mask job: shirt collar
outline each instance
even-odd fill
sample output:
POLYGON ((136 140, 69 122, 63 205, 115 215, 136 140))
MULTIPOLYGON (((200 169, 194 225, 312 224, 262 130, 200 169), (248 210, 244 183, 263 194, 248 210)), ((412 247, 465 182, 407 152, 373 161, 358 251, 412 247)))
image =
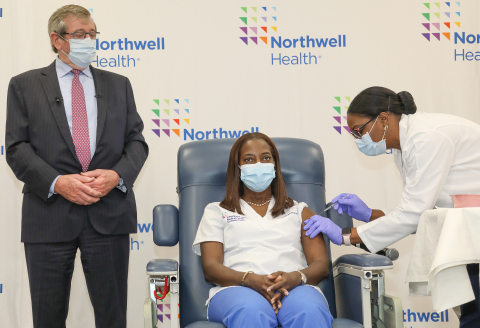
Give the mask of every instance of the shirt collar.
MULTIPOLYGON (((72 67, 65 63, 57 57, 56 60, 56 70, 59 77, 60 78, 64 77, 65 76, 69 73, 71 73, 72 67)), ((86 75, 87 77, 92 78, 93 78, 90 67, 89 65, 86 69, 82 70, 82 73, 86 75)))
MULTIPOLYGON (((248 209, 252 209, 254 212, 253 206, 250 206, 246 201, 241 198, 240 199, 240 203, 242 211, 243 212, 245 212, 244 208, 245 209, 246 207, 248 212, 248 209)), ((272 196, 270 200, 269 205, 267 209, 267 214, 272 210, 275 204, 275 199, 272 194, 272 196)))
POLYGON ((406 135, 408 127, 408 115, 404 114, 403 113, 399 122, 399 133, 400 143, 400 147, 403 151, 405 143, 406 139, 406 135))

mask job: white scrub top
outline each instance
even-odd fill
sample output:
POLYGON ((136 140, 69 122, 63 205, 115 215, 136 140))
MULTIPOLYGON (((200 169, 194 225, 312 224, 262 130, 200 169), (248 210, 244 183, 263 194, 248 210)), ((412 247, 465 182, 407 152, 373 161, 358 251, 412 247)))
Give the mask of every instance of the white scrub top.
MULTIPOLYGON (((252 271, 257 274, 266 275, 279 271, 289 272, 303 269, 308 267, 301 242, 302 211, 308 204, 294 202, 294 206, 285 210, 285 214, 272 218, 271 211, 275 202, 272 197, 265 217, 261 217, 255 210, 243 200, 241 200, 241 208, 244 215, 240 215, 236 212, 229 211, 219 206, 218 202, 207 205, 197 231, 196 237, 193 244, 193 250, 197 255, 201 255, 200 243, 211 241, 223 243, 224 255, 224 265, 234 270, 242 272, 252 271)), ((212 297, 219 291, 229 287, 216 286, 210 289, 207 305, 212 297)), ((311 286, 316 289, 321 293, 320 289, 316 286, 311 286)))
POLYGON ((420 217, 424 211, 437 207, 454 207, 450 195, 459 194, 480 194, 480 125, 456 116, 443 114, 417 113, 410 115, 402 115, 399 125, 399 133, 401 150, 394 150, 393 154, 395 163, 401 174, 403 185, 402 199, 399 205, 392 211, 384 211, 386 215, 373 221, 358 227, 357 231, 362 240, 372 253, 376 252, 386 247, 416 231, 420 217))

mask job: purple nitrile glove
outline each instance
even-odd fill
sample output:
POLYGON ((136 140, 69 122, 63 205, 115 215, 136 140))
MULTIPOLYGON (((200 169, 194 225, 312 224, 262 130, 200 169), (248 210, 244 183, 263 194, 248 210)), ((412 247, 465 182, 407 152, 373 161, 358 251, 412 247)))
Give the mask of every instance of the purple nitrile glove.
POLYGON ((320 233, 326 234, 328 237, 334 244, 341 245, 343 240, 342 229, 339 227, 329 219, 318 215, 315 215, 304 221, 305 223, 304 230, 309 230, 304 234, 312 239, 320 233))
POLYGON ((350 216, 358 220, 365 222, 369 222, 372 214, 372 209, 369 208, 359 197, 354 194, 342 193, 333 199, 332 203, 338 202, 334 205, 334 209, 341 215, 345 212, 350 216))

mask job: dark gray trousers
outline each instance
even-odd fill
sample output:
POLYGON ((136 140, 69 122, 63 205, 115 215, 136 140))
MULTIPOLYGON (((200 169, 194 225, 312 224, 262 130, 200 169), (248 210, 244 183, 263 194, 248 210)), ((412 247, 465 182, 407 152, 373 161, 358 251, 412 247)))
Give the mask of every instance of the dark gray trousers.
POLYGON ((479 281, 479 264, 468 264, 467 269, 475 296, 475 300, 465 304, 461 305, 460 328, 476 328, 480 327, 480 305, 479 294, 480 290, 479 281))
POLYGON ((50 243, 24 243, 28 271, 32 304, 33 323, 35 328, 65 328, 68 312, 71 283, 77 249, 81 251, 81 260, 88 290, 94 311, 96 328, 126 328, 127 292, 128 265, 129 259, 129 235, 102 235, 95 230, 87 218, 80 236, 70 242, 50 243))

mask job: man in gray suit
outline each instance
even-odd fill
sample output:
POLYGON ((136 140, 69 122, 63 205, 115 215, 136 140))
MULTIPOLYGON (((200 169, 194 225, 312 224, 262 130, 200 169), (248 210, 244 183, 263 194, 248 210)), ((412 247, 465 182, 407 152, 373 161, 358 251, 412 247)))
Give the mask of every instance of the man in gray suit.
POLYGON ((17 178, 23 182, 22 232, 21 239, 24 244, 31 292, 33 320, 36 328, 63 328, 67 317, 71 281, 76 253, 80 248, 82 264, 90 297, 94 310, 96 327, 107 328, 126 327, 127 285, 129 250, 129 234, 137 231, 136 205, 133 190, 133 185, 148 155, 148 147, 142 135, 143 123, 136 110, 131 84, 126 77, 91 67, 90 64, 95 56, 95 40, 99 33, 87 9, 74 5, 68 5, 57 10, 51 17, 48 24, 52 48, 59 56, 50 66, 26 72, 11 79, 8 92, 6 133, 7 161, 17 178))

